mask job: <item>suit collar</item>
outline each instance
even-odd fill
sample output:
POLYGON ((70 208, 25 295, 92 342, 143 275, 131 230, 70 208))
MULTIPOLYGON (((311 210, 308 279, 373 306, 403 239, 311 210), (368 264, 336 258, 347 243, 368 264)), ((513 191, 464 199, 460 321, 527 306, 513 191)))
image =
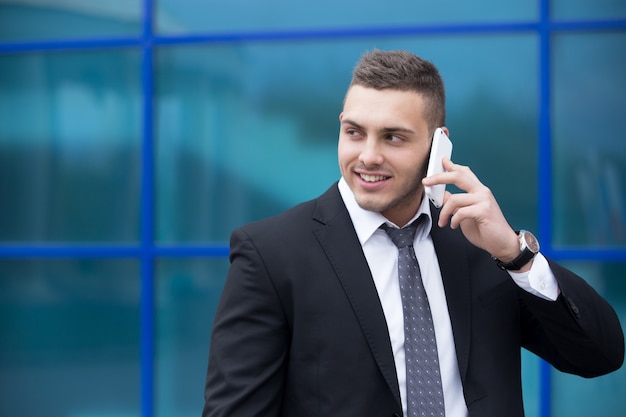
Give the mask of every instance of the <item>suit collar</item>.
POLYGON ((365 243, 387 219, 381 214, 376 212, 365 210, 359 206, 353 193, 344 178, 341 178, 338 184, 339 192, 349 214, 354 226, 361 245, 365 243))

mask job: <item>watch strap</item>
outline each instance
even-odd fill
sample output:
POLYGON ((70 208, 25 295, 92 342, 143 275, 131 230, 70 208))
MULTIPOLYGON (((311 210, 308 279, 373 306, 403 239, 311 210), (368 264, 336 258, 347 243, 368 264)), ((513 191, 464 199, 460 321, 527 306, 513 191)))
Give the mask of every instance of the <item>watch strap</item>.
MULTIPOLYGON (((520 269, 525 265, 537 254, 527 247, 524 247, 519 254, 516 258, 511 261, 506 263, 496 258, 494 258, 499 268, 503 270, 507 270, 516 271, 520 269)), ((520 235, 520 231, 516 231, 516 234, 520 235)))
POLYGON ((509 262, 505 263, 496 258, 496 262, 499 268, 503 270, 511 270, 516 271, 520 269, 525 265, 532 259, 533 259, 536 254, 527 248, 525 248, 516 258, 509 262))

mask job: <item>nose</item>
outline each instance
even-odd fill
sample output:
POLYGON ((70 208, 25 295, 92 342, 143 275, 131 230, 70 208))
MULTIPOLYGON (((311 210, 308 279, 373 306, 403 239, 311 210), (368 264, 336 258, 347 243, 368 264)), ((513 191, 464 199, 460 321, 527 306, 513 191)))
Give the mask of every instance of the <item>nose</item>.
POLYGON ((360 162, 367 167, 376 166, 381 166, 384 160, 380 143, 374 138, 368 137, 363 143, 360 155, 360 162))

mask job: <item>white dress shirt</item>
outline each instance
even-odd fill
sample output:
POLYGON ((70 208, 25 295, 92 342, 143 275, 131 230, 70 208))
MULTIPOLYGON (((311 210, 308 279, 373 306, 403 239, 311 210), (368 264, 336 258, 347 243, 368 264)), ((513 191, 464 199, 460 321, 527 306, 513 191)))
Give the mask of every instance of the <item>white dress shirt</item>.
MULTIPOLYGON (((341 178, 339 182, 339 190, 349 213, 373 277, 386 319, 394 357, 404 414, 406 415, 406 373, 404 343, 404 324, 397 269, 398 249, 380 227, 384 222, 400 228, 405 225, 394 225, 378 212, 364 210, 360 207, 345 180, 341 178)), ((430 233, 432 223, 428 199, 423 199, 421 206, 409 224, 424 212, 428 218, 417 231, 414 243, 414 248, 420 267, 423 282, 430 304, 436 336, 444 397, 446 417, 467 417, 468 413, 463 394, 451 324, 439 265, 430 233)), ((555 300, 558 295, 558 286, 545 258, 539 254, 535 258, 530 271, 525 273, 510 273, 515 282, 522 288, 543 298, 555 300)))

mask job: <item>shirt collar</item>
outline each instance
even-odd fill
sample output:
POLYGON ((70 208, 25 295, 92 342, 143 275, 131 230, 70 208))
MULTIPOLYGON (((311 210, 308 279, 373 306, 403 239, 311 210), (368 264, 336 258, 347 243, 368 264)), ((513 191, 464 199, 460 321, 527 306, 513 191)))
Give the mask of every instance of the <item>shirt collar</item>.
MULTIPOLYGON (((400 227, 387 219, 380 213, 363 209, 358 204, 353 193, 343 177, 339 181, 338 187, 342 198, 351 218, 361 245, 368 241, 383 223, 387 223, 396 227, 400 227)), ((432 226, 432 219, 430 213, 429 199, 423 198, 420 206, 417 212, 414 216, 407 224, 409 224, 423 214, 427 217, 423 227, 420 227, 417 233, 417 240, 422 239, 429 234, 432 226)))

